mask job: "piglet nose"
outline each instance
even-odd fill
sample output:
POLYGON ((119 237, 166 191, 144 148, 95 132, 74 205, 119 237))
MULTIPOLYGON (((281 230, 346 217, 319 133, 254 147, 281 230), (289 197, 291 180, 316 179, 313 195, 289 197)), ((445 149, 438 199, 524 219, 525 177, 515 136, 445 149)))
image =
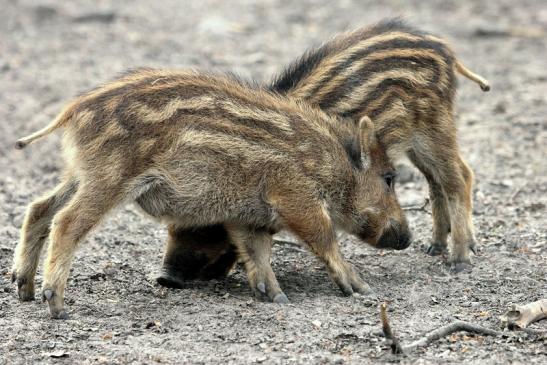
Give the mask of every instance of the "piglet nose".
POLYGON ((398 236, 397 247, 394 249, 401 250, 405 249, 409 247, 411 243, 411 237, 409 233, 408 232, 404 232, 398 236))
POLYGON ((379 248, 390 248, 398 250, 402 250, 407 248, 411 242, 411 236, 408 230, 405 225, 402 225, 396 221, 392 220, 389 227, 382 235, 379 240, 377 246, 379 248))

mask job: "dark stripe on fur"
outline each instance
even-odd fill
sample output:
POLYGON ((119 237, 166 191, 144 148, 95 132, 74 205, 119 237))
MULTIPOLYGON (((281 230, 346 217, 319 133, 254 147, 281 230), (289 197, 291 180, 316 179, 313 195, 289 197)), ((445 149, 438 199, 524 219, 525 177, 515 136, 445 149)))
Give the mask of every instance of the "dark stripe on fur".
POLYGON ((383 59, 380 59, 363 66, 363 67, 349 77, 336 88, 326 95, 320 100, 317 101, 321 108, 325 110, 330 110, 341 99, 353 93, 355 89, 359 87, 369 79, 370 79, 376 74, 399 68, 411 70, 417 73, 422 69, 434 69, 433 76, 429 83, 429 87, 442 97, 443 92, 438 85, 440 69, 439 65, 431 59, 426 60, 422 57, 402 57, 396 56, 383 59))
POLYGON ((385 79, 371 92, 367 96, 356 108, 355 108, 340 114, 344 117, 352 118, 361 114, 365 110, 367 109, 369 103, 379 98, 388 91, 390 87, 395 86, 405 90, 408 94, 412 93, 415 95, 419 95, 419 89, 416 89, 408 80, 402 79, 385 79))
MULTIPOLYGON (((439 51, 439 44, 429 41, 417 41, 395 40, 379 43, 355 53, 349 57, 346 61, 336 67, 331 71, 330 75, 315 86, 310 93, 310 97, 314 97, 312 96, 333 81, 331 80, 348 68, 354 63, 376 52, 399 49, 420 49, 433 50, 439 53, 448 65, 452 65, 451 57, 448 56, 445 51, 439 51)), ((366 79, 360 75, 356 75, 355 79, 362 82, 366 79)), ((417 55, 413 60, 419 60, 421 56, 417 55)), ((389 67, 384 67, 383 71, 389 70, 389 67)), ((369 65, 365 65, 364 69, 368 69, 369 65)), ((436 70, 438 73, 438 68, 436 70)))
POLYGON ((281 74, 274 79, 270 86, 270 90, 282 93, 286 93, 292 89, 309 74, 318 67, 322 60, 332 54, 338 53, 360 41, 377 35, 394 31, 401 31, 417 35, 422 35, 422 33, 412 29, 399 18, 395 18, 382 21, 373 27, 363 29, 363 32, 353 32, 349 37, 333 40, 322 45, 311 49, 281 72, 281 74))

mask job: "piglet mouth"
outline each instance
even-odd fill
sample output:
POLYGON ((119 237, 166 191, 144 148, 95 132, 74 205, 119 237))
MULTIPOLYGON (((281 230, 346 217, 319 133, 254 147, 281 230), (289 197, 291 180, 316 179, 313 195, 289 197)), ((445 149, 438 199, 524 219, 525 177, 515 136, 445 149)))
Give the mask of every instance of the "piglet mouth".
POLYGON ((406 230, 402 229, 398 229, 395 227, 389 227, 380 237, 376 245, 377 248, 385 249, 389 249, 402 250, 408 248, 411 242, 411 237, 410 233, 406 230))
POLYGON ((379 249, 389 249, 402 250, 408 248, 411 242, 411 236, 406 224, 406 223, 398 221, 394 219, 390 219, 388 224, 384 230, 375 229, 371 224, 363 225, 357 235, 361 240, 379 249))
POLYGON ((378 234, 369 229, 365 229, 361 231, 356 235, 361 239, 361 240, 373 246, 377 246, 379 240, 378 235, 378 234))

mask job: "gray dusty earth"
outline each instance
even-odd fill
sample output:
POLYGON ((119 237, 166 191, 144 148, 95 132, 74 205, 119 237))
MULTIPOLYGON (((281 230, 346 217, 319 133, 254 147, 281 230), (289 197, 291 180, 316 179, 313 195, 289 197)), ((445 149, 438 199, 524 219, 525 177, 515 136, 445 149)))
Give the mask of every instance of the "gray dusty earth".
MULTIPOLYGON (((188 1, 34 1, 0 0, 0 363, 303 363, 360 363, 383 362, 439 363, 547 363, 547 340, 529 335, 494 337, 455 334, 405 356, 392 355, 379 332, 378 303, 390 300, 390 319, 404 343, 458 318, 491 327, 498 327, 498 317, 510 303, 524 303, 547 297, 547 231, 546 227, 547 181, 547 3, 543 1, 358 1, 216 0, 188 1), (483 94, 474 83, 461 79, 456 110, 463 153, 476 173, 474 218, 480 247, 471 272, 452 276, 443 258, 427 256, 423 251, 432 230, 428 209, 407 212, 416 242, 403 252, 377 251, 348 238, 343 240, 343 252, 375 290, 375 296, 343 298, 315 257, 296 244, 276 244, 273 267, 292 304, 282 306, 254 301, 241 268, 223 282, 191 282, 182 290, 164 290, 155 284, 166 234, 163 227, 138 214, 131 205, 119 209, 79 247, 66 294, 71 320, 51 321, 42 302, 20 303, 10 280, 11 261, 26 204, 55 185, 62 166, 58 133, 20 152, 12 148, 14 140, 48 123, 70 97, 108 79, 126 68, 144 66, 230 70, 264 82, 294 57, 337 32, 373 23, 384 17, 404 14, 411 22, 450 40, 461 59, 473 70, 485 76, 492 83, 492 92, 483 94)), ((424 179, 408 168, 398 188, 402 204, 420 204, 428 193, 424 179)), ((532 325, 537 329, 547 329, 546 320, 532 325)))

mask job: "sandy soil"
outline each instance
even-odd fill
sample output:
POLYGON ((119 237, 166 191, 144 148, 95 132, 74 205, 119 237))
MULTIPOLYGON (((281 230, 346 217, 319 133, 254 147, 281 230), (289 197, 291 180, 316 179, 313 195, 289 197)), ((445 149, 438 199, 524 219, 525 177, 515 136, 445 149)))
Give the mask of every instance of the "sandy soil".
MULTIPOLYGON (((496 328, 499 316, 510 303, 523 303, 547 297, 546 193, 547 93, 547 4, 543 0, 519 2, 509 1, 309 1, 155 1, 34 1, 0 0, 0 253, 0 363, 128 363, 354 363, 383 362, 454 363, 547 362, 547 340, 531 336, 497 338, 457 334, 401 358, 391 354, 379 332, 378 303, 389 299, 391 320, 404 342, 458 318, 496 328), (132 206, 123 207, 82 244, 75 261, 66 295, 71 321, 51 321, 42 302, 19 303, 10 276, 12 256, 27 203, 55 185, 60 172, 59 135, 52 136, 22 152, 11 149, 15 139, 46 124, 70 97, 108 79, 126 68, 140 66, 213 68, 233 71, 264 82, 306 48, 342 30, 372 23, 383 17, 404 13, 411 22, 449 39, 465 64, 492 81, 492 91, 485 95, 472 83, 461 79, 458 101, 458 120, 463 153, 476 173, 474 217, 481 249, 471 272, 452 276, 443 260, 423 253, 431 231, 430 215, 424 211, 408 211, 416 242, 404 252, 376 251, 351 239, 343 240, 343 252, 375 290, 375 296, 343 298, 328 278, 324 269, 310 253, 294 244, 276 244, 273 267, 292 304, 282 306, 254 301, 241 269, 222 282, 191 282, 183 290, 164 290, 154 280, 161 263, 164 228, 139 215, 132 206)), ((399 187, 402 204, 421 203, 426 196, 425 180, 413 172, 399 187)), ((546 320, 532 326, 537 329, 547 329, 546 320)))

